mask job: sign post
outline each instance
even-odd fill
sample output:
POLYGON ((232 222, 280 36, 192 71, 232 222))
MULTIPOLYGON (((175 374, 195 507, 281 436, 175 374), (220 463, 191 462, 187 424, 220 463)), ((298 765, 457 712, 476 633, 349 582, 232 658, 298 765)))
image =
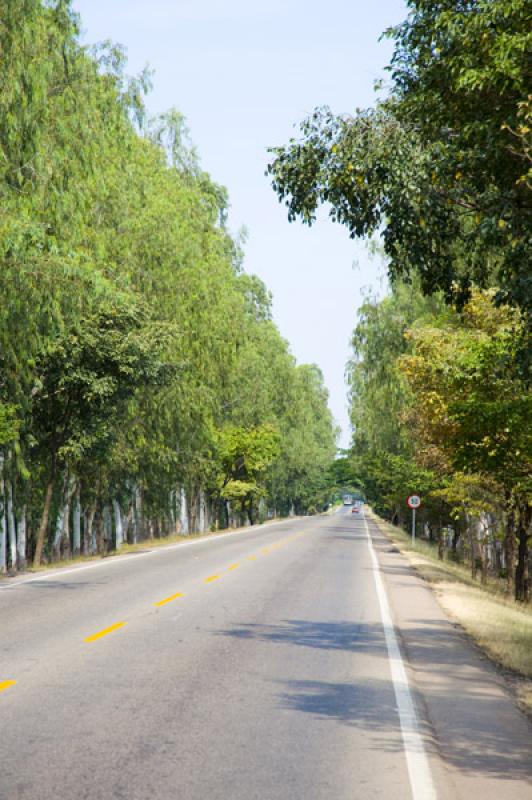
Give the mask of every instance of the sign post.
POLYGON ((407 498, 407 503, 408 507, 412 510, 412 544, 416 543, 415 542, 416 534, 416 509, 420 507, 421 503, 421 498, 416 495, 412 495, 407 498))

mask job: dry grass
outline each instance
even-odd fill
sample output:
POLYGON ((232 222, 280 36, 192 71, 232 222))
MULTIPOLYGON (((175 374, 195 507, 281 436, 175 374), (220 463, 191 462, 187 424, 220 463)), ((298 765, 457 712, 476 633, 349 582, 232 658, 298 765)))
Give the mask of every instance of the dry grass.
POLYGON ((38 567, 28 566, 24 573, 16 573, 19 575, 24 574, 41 572, 75 566, 102 560, 103 559, 118 557, 122 555, 152 550, 152 549, 194 540, 216 537, 222 534, 240 530, 244 531, 250 529, 246 527, 244 528, 238 528, 226 529, 202 534, 176 535, 151 539, 146 539, 135 544, 124 543, 119 551, 115 550, 99 555, 83 556, 81 555, 74 558, 63 559, 39 565, 38 567))
POLYGON ((467 567, 447 561, 438 561, 436 549, 422 541, 413 545, 409 536, 373 514, 374 520, 385 534, 390 538, 410 561, 422 578, 433 585, 435 593, 446 613, 464 629, 484 652, 498 665, 508 672, 506 676, 522 707, 532 714, 532 608, 528 606, 517 606, 514 601, 506 599, 501 593, 497 581, 484 588, 472 579, 467 567))

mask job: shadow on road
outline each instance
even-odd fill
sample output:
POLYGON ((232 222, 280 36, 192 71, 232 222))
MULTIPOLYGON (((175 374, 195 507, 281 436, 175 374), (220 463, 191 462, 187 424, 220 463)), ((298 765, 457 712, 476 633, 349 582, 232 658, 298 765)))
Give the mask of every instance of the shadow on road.
POLYGON ((387 653, 381 624, 360 624, 344 621, 311 621, 297 620, 285 620, 276 625, 263 625, 247 623, 238 625, 228 630, 222 631, 222 635, 242 639, 250 639, 268 642, 320 649, 350 651, 370 651, 383 655, 387 653))
POLYGON ((400 731, 394 691, 391 683, 383 680, 365 680, 355 683, 308 680, 291 680, 283 683, 285 690, 279 695, 279 703, 282 708, 304 713, 325 720, 334 720, 343 724, 371 731, 381 732, 383 736, 378 739, 378 749, 393 752, 403 749, 402 741, 398 735, 389 736, 391 732, 399 735, 400 731))
POLYGON ((69 590, 78 590, 105 585, 105 581, 101 580, 93 580, 77 581, 53 580, 50 579, 46 580, 38 580, 29 582, 23 586, 31 591, 43 589, 52 590, 52 589, 69 590))
MULTIPOLYGON (((471 657, 463 637, 451 624, 432 619, 421 619, 408 628, 408 643, 405 649, 411 663, 445 679, 431 683, 433 687, 422 702, 414 684, 410 688, 420 712, 420 723, 430 749, 436 749, 427 715, 423 710, 425 702, 438 711, 438 718, 446 720, 444 737, 438 744, 444 759, 465 774, 487 775, 496 779, 530 781, 532 777, 531 737, 508 736, 507 706, 496 689, 497 679, 494 669, 492 682, 471 665, 471 657), (457 681, 453 689, 449 690, 449 679, 457 681)), ((382 732, 374 746, 390 752, 403 746, 396 734, 399 730, 395 694, 391 681, 364 677, 357 678, 353 661, 353 681, 322 680, 330 672, 337 675, 336 663, 316 659, 315 679, 277 681, 285 687, 279 696, 279 707, 375 732, 382 732)), ((241 624, 218 633, 240 640, 302 648, 357 654, 367 653, 386 658, 386 646, 380 624, 358 624, 346 621, 314 621, 295 619, 267 625, 241 624)), ((297 658, 295 652, 287 662, 296 668, 297 658)), ((308 660, 304 659, 303 668, 308 676, 308 660)), ((265 654, 264 664, 270 660, 265 654)))

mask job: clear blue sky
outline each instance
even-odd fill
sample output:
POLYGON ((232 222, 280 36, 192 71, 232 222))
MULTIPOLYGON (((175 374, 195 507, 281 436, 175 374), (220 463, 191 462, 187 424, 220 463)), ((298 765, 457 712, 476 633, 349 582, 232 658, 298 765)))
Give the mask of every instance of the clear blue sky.
POLYGON ((328 104, 336 112, 349 112, 374 103, 373 82, 381 76, 391 54, 390 42, 377 42, 382 30, 406 17, 404 0, 254 0, 73 0, 81 16, 86 43, 110 39, 127 47, 130 74, 138 73, 147 63, 155 70, 154 87, 146 104, 153 113, 175 106, 185 114, 203 166, 216 181, 228 187, 231 202, 230 225, 234 232, 245 224, 249 234, 244 268, 259 275, 274 294, 274 318, 299 362, 316 362, 322 369, 330 395, 330 407, 343 430, 340 445, 349 445, 349 431, 344 370, 349 354, 349 341, 364 286, 383 291, 382 267, 370 260, 363 244, 350 241, 346 230, 329 222, 326 216, 311 230, 298 223, 289 224, 264 172, 268 159, 266 147, 285 143, 295 132, 294 126, 318 105, 328 104))

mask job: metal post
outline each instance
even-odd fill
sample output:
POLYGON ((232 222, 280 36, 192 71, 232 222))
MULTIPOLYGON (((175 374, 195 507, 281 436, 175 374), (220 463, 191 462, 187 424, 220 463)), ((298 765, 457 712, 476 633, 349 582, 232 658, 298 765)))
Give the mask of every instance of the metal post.
POLYGON ((416 510, 414 507, 412 510, 412 544, 416 543, 415 542, 416 534, 416 510))

